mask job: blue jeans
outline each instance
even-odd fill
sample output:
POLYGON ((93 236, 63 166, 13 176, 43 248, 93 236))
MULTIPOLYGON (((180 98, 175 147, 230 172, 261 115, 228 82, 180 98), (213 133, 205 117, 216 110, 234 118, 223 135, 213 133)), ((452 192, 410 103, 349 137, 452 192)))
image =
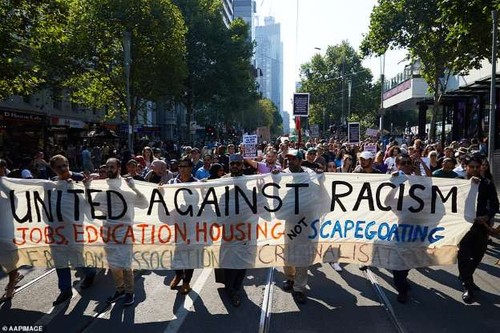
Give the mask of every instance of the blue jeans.
MULTIPOLYGON (((72 287, 71 278, 71 272, 70 268, 57 268, 56 271, 58 278, 58 288, 59 288, 61 292, 71 291, 72 287)), ((96 274, 96 269, 92 267, 80 267, 82 268, 77 268, 83 273, 86 278, 93 278, 96 274)))

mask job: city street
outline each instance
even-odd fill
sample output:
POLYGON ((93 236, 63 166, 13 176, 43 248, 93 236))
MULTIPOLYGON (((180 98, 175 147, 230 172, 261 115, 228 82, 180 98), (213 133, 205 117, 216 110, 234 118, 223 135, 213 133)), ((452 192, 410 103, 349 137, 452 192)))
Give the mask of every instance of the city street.
MULTIPOLYGON (((3 331, 12 331, 21 324, 25 330, 42 325, 45 332, 269 332, 496 332, 500 326, 500 260, 500 239, 494 239, 475 275, 475 282, 481 288, 473 304, 467 305, 462 302, 456 266, 436 267, 411 270, 409 276, 412 285, 410 302, 402 305, 396 301, 396 292, 392 285, 392 274, 384 269, 371 268, 362 272, 357 265, 342 265, 342 271, 337 271, 328 263, 310 267, 308 298, 306 305, 298 305, 289 294, 280 289, 284 277, 282 268, 268 269, 252 269, 247 271, 241 306, 234 308, 224 293, 223 285, 215 283, 213 269, 196 269, 191 285, 193 289, 186 297, 168 287, 174 273, 170 271, 144 271, 135 273, 136 304, 124 308, 121 300, 113 306, 108 306, 104 300, 115 292, 109 271, 100 271, 92 287, 82 292, 79 288, 79 278, 74 278, 73 299, 54 308, 52 303, 58 295, 56 271, 37 268, 23 267, 20 271, 25 275, 13 299, 0 305, 0 326, 3 331)), ((7 282, 6 274, 2 274, 0 286, 3 290, 7 282)))

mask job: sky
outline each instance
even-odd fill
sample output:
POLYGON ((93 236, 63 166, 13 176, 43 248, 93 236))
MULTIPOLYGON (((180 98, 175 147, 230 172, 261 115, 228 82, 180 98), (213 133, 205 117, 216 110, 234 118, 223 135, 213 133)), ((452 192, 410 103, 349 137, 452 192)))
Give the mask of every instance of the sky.
MULTIPOLYGON (((292 100, 295 89, 295 82, 299 81, 299 71, 300 65, 309 61, 315 53, 324 54, 328 46, 340 44, 343 40, 347 40, 354 49, 358 50, 364 34, 368 33, 371 12, 378 0, 256 0, 257 8, 257 19, 262 26, 265 16, 274 16, 276 22, 281 24, 281 37, 284 49, 283 61, 284 77, 283 97, 284 111, 292 112, 292 100)), ((387 52, 385 58, 385 78, 391 78, 403 71, 406 62, 402 61, 407 53, 403 50, 387 52)), ((374 78, 380 78, 380 57, 372 57, 363 61, 363 66, 371 69, 374 78)))

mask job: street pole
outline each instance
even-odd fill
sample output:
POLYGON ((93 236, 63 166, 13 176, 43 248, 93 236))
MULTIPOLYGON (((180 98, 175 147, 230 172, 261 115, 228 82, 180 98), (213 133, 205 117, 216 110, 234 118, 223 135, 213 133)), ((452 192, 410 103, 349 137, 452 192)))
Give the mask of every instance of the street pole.
POLYGON ((348 80, 348 108, 347 117, 349 120, 351 113, 351 93, 352 81, 350 80, 348 80))
POLYGON ((124 55, 124 62, 126 81, 126 100, 127 116, 128 144, 128 148, 131 154, 134 154, 133 147, 133 143, 132 134, 133 132, 131 118, 131 108, 130 85, 130 67, 132 59, 131 58, 131 32, 127 30, 124 33, 123 39, 124 55))
POLYGON ((496 69, 497 55, 496 57, 497 49, 497 30, 498 26, 497 15, 497 11, 493 9, 492 14, 493 27, 492 34, 492 68, 491 73, 490 96, 490 102, 489 125, 488 148, 488 158, 490 165, 490 170, 492 174, 495 174, 495 169, 496 167, 494 163, 493 154, 496 144, 496 135, 495 131, 496 123, 496 69))
POLYGON ((385 64, 385 54, 382 54, 380 58, 380 71, 381 91, 380 106, 379 113, 380 115, 379 130, 381 137, 382 140, 383 138, 383 124, 384 108, 383 104, 384 84, 385 64))

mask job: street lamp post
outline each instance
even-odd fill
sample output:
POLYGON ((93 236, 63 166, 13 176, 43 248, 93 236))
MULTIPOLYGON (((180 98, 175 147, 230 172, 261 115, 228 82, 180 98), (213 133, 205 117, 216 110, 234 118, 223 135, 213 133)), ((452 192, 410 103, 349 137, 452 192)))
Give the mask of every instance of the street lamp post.
POLYGON ((134 153, 133 149, 133 145, 132 134, 133 132, 131 120, 131 109, 130 86, 130 67, 132 59, 131 58, 131 32, 127 30, 124 33, 123 37, 124 59, 124 65, 126 81, 126 100, 127 116, 128 148, 130 153, 134 153))
MULTIPOLYGON (((488 158, 490 165, 490 169, 493 175, 498 166, 497 166, 493 157, 493 152, 496 146, 496 142, 497 134, 495 133, 496 125, 496 71, 497 53, 497 30, 498 24, 497 11, 493 9, 492 14, 492 19, 493 23, 492 32, 492 68, 491 73, 490 96, 490 106, 489 119, 488 152, 488 158)), ((495 181, 499 181, 496 178, 495 181)))
POLYGON ((380 106, 379 113, 380 117, 379 126, 379 131, 382 139, 383 137, 383 124, 384 108, 383 104, 384 84, 385 64, 385 54, 382 54, 380 58, 380 70, 381 90, 380 106))

